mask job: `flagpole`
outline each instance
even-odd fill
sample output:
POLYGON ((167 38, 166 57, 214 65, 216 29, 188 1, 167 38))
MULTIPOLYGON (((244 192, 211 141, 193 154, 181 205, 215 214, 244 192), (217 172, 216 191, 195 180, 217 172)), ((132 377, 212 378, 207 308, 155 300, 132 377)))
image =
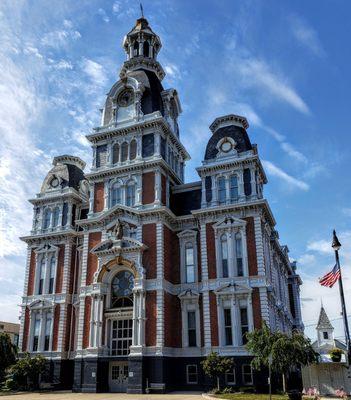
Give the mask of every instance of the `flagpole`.
POLYGON ((335 252, 335 257, 337 266, 339 270, 340 275, 339 280, 339 290, 341 302, 343 320, 344 322, 345 337, 347 349, 347 362, 350 367, 351 363, 351 350, 350 335, 347 315, 345 302, 343 286, 342 275, 339 257, 339 253, 338 252, 341 246, 334 229, 333 234, 333 242, 332 246, 335 252))

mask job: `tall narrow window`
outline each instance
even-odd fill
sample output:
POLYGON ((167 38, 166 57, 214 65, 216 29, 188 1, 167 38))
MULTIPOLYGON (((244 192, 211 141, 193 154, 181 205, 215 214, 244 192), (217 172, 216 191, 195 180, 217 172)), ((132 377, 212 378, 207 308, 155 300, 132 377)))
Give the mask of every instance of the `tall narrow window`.
POLYGON ((119 162, 119 149, 120 151, 119 145, 120 144, 116 143, 113 145, 112 156, 112 163, 115 164, 119 162))
POLYGON ((194 251, 193 244, 188 242, 185 246, 185 256, 186 276, 186 281, 187 283, 191 283, 195 282, 195 268, 194 251))
POLYGON ((252 369, 250 364, 246 364, 248 365, 242 365, 242 380, 245 386, 246 385, 251 385, 253 384, 252 369))
POLYGON ((232 175, 230 178, 230 195, 231 201, 234 201, 238 200, 238 180, 236 175, 232 175))
POLYGON ((135 202, 135 184, 133 183, 131 183, 127 185, 126 194, 126 205, 130 207, 134 206, 135 202))
POLYGON ((43 229, 48 229, 50 225, 51 217, 51 211, 50 209, 46 209, 44 212, 43 225, 43 229))
POLYGON ((243 175, 244 181, 244 192, 246 196, 247 196, 251 195, 252 191, 251 184, 251 173, 250 169, 244 169, 243 175))
POLYGON ((197 369, 197 365, 188 365, 186 366, 187 378, 187 383, 190 384, 197 384, 198 382, 198 376, 197 369))
POLYGON ((224 233, 221 237, 220 241, 221 249, 221 255, 222 273, 222 277, 226 278, 227 276, 228 278, 228 248, 227 237, 224 233))
POLYGON ((137 148, 137 144, 136 140, 133 139, 130 144, 130 160, 132 160, 136 158, 137 148))
POLYGON ((150 49, 149 43, 148 41, 144 41, 143 46, 143 53, 144 57, 149 57, 149 47, 150 49))
POLYGON ((54 292, 55 270, 56 272, 56 260, 55 256, 52 256, 50 260, 50 269, 49 282, 49 286, 48 293, 51 294, 54 292))
POLYGON ((218 198, 219 204, 225 204, 226 200, 226 184, 225 179, 224 177, 220 177, 218 180, 218 198))
POLYGON ((138 56, 139 54, 139 42, 137 41, 134 42, 133 50, 133 54, 134 56, 138 56))
POLYGON ((53 219, 52 226, 54 227, 58 226, 59 220, 59 216, 60 212, 58 207, 56 207, 53 212, 53 219))
POLYGON ((38 351, 39 343, 40 325, 40 317, 39 313, 36 313, 35 316, 34 323, 33 342, 32 348, 33 352, 34 352, 38 351))
POLYGON ((124 162, 128 159, 128 143, 126 142, 124 142, 121 147, 121 161, 124 162))
POLYGON ((50 341, 51 331, 52 317, 51 313, 47 313, 46 315, 45 326, 45 334, 44 347, 44 351, 49 351, 50 349, 50 341))
POLYGON ((238 232, 235 236, 235 243, 236 255, 237 275, 239 276, 243 276, 243 267, 242 248, 242 243, 241 234, 239 233, 238 232))
POLYGON ((244 345, 247 343, 247 339, 246 335, 249 330, 248 323, 248 316, 247 309, 246 307, 244 308, 240 308, 240 315, 241 329, 242 345, 244 345))
POLYGON ((195 347, 196 345, 196 315, 195 311, 188 311, 188 343, 189 347, 195 347))
POLYGON ((114 183, 111 190, 111 206, 113 206, 117 204, 121 204, 121 194, 122 194, 120 185, 118 184, 120 183, 114 183))
POLYGON ((43 294, 45 277, 45 265, 46 261, 44 257, 43 257, 39 265, 39 272, 38 289, 38 295, 43 294))
POLYGON ((224 319, 225 339, 225 345, 228 346, 232 345, 232 328, 231 313, 231 309, 229 308, 224 308, 224 319))

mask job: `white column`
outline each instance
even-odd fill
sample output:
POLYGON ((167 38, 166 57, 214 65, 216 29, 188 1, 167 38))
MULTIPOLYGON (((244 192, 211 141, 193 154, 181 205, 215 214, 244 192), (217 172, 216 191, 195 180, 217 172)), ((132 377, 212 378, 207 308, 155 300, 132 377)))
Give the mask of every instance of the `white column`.
POLYGON ((164 228, 162 223, 157 223, 156 228, 157 257, 156 257, 157 273, 157 280, 162 283, 160 288, 158 288, 156 298, 157 321, 156 324, 156 339, 157 353, 162 354, 162 349, 164 345, 164 294, 163 290, 164 268, 164 228))
POLYGON ((248 277, 249 276, 248 259, 247 249, 247 245, 246 228, 240 230, 242 241, 242 246, 243 264, 243 275, 248 277))
POLYGON ((108 180, 105 180, 104 183, 104 210, 105 212, 108 208, 109 192, 109 187, 108 180))
POLYGON ((39 311, 40 319, 39 331, 38 346, 38 351, 43 351, 44 347, 44 335, 45 325, 43 309, 39 311))
POLYGON ((247 302, 247 306, 248 320, 249 332, 252 332, 254 329, 253 309, 252 304, 252 293, 249 293, 248 296, 247 302))
POLYGON ((226 204, 230 204, 231 203, 230 196, 230 183, 229 176, 225 176, 225 180, 226 196, 226 204))
POLYGON ((90 184, 89 199, 89 213, 90 215, 94 213, 94 196, 95 186, 94 184, 90 184))
POLYGON ((206 194, 206 188, 205 184, 206 180, 206 177, 202 177, 202 187, 201 208, 205 208, 207 207, 206 194))
POLYGON ((160 171, 155 171, 155 204, 159 205, 161 202, 161 175, 160 171))
POLYGON ((92 296, 91 299, 91 308, 90 321, 89 340, 89 348, 95 347, 95 326, 96 306, 96 300, 95 296, 92 296))
POLYGON ((102 335, 103 315, 103 299, 104 299, 103 295, 98 295, 97 298, 97 305, 96 324, 96 332, 95 343, 95 347, 100 347, 102 344, 102 335))
POLYGON ((234 266, 234 264, 236 260, 235 257, 234 243, 235 239, 235 232, 231 231, 228 234, 227 232, 228 248, 228 271, 229 277, 233 277, 237 275, 234 266))
POLYGON ((94 145, 92 146, 93 152, 93 156, 92 167, 93 169, 96 168, 96 147, 98 146, 94 145))
POLYGON ((57 347, 58 352, 60 352, 64 351, 65 338, 67 319, 67 305, 65 304, 60 304, 59 324, 58 335, 58 349, 57 347))
POLYGON ((61 227, 63 227, 63 211, 64 203, 61 203, 59 207, 59 220, 58 225, 61 227))
POLYGON ((250 169, 251 182, 250 180, 251 186, 251 193, 252 197, 256 199, 257 197, 257 188, 256 184, 255 169, 256 168, 252 167, 250 169))
POLYGON ((155 135, 155 156, 159 157, 160 156, 161 146, 161 136, 160 132, 156 132, 155 135))
POLYGON ((201 256, 202 272, 203 294, 202 292, 203 300, 203 322, 204 340, 204 344, 207 352, 211 347, 211 340, 210 317, 209 289, 208 286, 208 273, 207 250, 206 225, 207 224, 202 223, 200 227, 200 236, 201 256))
POLYGON ((221 347, 225 346, 225 331, 224 327, 223 308, 222 300, 220 297, 216 296, 217 308, 217 325, 219 342, 219 346, 221 347))
POLYGON ((138 344, 139 346, 143 346, 145 345, 144 332, 144 325, 145 317, 144 319, 145 307, 145 295, 144 291, 139 291, 139 304, 138 323, 138 344))
POLYGON ((243 168, 240 168, 238 172, 238 189, 239 201, 243 201, 246 199, 244 189, 244 183, 243 168))
POLYGON ((71 226, 72 224, 72 203, 68 203, 68 207, 67 220, 66 226, 71 226))
POLYGON ((241 326, 239 305, 239 301, 234 296, 231 309, 232 323, 233 344, 236 348, 237 347, 241 345, 241 337, 240 339, 241 331, 241 326))
POLYGON ((138 321, 137 314, 139 309, 138 306, 138 293, 139 292, 135 291, 133 293, 133 319, 132 317, 133 323, 132 342, 132 346, 137 346, 138 344, 138 321))
POLYGON ((137 142, 137 153, 136 158, 138 159, 142 158, 142 137, 140 133, 136 138, 137 142))

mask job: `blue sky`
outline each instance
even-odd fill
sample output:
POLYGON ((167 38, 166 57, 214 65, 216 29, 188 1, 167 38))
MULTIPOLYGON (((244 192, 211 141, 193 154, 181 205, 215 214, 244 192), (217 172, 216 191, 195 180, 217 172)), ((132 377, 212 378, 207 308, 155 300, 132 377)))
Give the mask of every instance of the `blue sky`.
MULTIPOLYGON (((230 113, 244 114, 250 122, 249 134, 252 141, 257 144, 269 180, 265 192, 276 218, 282 244, 288 244, 291 258, 297 260, 304 283, 302 288, 303 312, 308 334, 313 337, 321 299, 331 319, 336 319, 336 336, 342 336, 337 287, 328 289, 318 286, 318 279, 333 266, 333 254, 330 248, 331 229, 337 228, 342 243, 341 260, 344 266, 345 288, 348 308, 351 315, 351 255, 350 152, 350 94, 351 80, 349 69, 351 57, 349 41, 351 4, 347 1, 335 0, 332 5, 328 0, 293 1, 185 0, 144 0, 144 12, 154 30, 160 35, 163 45, 159 59, 167 73, 163 86, 177 88, 183 107, 183 113, 180 119, 181 137, 192 158, 186 168, 186 181, 197 180, 195 169, 201 162, 210 133, 208 127, 215 117, 230 113)), ((32 209, 27 200, 38 192, 54 155, 67 153, 78 155, 91 164, 90 148, 84 136, 99 123, 99 109, 103 104, 105 95, 118 77, 118 71, 125 58, 121 45, 123 35, 130 30, 140 13, 137 1, 117 0, 61 1, 37 0, 1 0, 0 5, 0 136, 0 319, 16 321, 23 284, 26 247, 17 237, 28 233, 31 227, 32 209)))

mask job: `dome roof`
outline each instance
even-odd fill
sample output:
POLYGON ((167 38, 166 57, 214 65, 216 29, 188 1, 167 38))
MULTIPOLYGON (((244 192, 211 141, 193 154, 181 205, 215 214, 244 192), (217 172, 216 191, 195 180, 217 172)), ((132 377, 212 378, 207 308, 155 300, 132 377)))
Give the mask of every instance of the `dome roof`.
POLYGON ((41 188, 41 194, 49 190, 62 189, 69 187, 79 190, 80 185, 81 181, 85 179, 83 170, 85 166, 85 162, 78 157, 66 155, 54 157, 53 163, 53 167, 48 173, 44 180, 43 184, 41 188))
POLYGON ((233 125, 224 126, 219 128, 214 132, 207 145, 205 153, 205 160, 215 159, 219 150, 217 145, 220 140, 226 137, 234 140, 236 144, 235 148, 238 153, 244 152, 253 149, 251 142, 246 131, 243 127, 239 126, 233 124, 233 125))

